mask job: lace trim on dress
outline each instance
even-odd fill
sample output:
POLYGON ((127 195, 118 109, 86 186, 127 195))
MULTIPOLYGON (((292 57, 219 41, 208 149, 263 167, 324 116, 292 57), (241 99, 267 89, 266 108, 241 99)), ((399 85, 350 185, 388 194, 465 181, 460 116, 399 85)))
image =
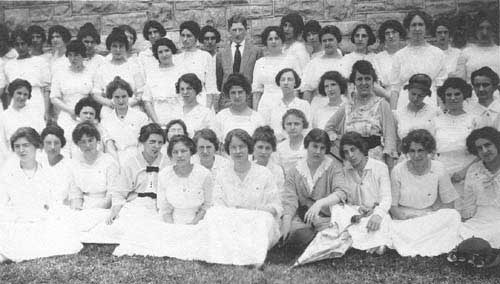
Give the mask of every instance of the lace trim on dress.
POLYGON ((325 158, 316 171, 313 177, 311 174, 309 168, 307 164, 307 158, 300 159, 297 163, 296 168, 299 174, 305 179, 308 186, 307 190, 310 194, 313 190, 314 186, 319 179, 331 165, 332 163, 332 159, 326 156, 325 158))

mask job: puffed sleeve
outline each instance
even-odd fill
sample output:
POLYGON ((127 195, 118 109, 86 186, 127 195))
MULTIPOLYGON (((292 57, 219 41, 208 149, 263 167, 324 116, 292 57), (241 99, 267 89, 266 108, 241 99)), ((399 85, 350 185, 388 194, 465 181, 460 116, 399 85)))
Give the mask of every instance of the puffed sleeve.
POLYGON ((204 178, 203 185, 202 184, 204 195, 204 201, 202 205, 201 204, 201 209, 206 210, 210 207, 212 206, 213 198, 214 183, 212 175, 208 171, 204 178))
POLYGON ((390 208, 392 203, 391 192, 391 183, 389 175, 388 167, 384 164, 381 163, 379 168, 376 170, 378 176, 377 179, 379 184, 380 194, 380 203, 374 210, 374 212, 380 215, 387 214, 390 208))
POLYGON ((325 130, 328 134, 331 140, 333 141, 339 139, 343 132, 344 125, 345 119, 345 105, 344 107, 340 107, 332 116, 328 121, 325 126, 325 130))
POLYGON ((476 198, 474 188, 476 186, 477 180, 474 179, 474 175, 476 174, 476 166, 472 165, 469 169, 466 174, 464 185, 463 207, 461 211, 462 218, 467 219, 473 217, 476 211, 477 206, 476 203, 476 198))
POLYGON ((383 153, 389 155, 393 157, 397 157, 397 145, 396 147, 397 140, 396 127, 394 118, 393 114, 389 105, 386 101, 381 101, 379 106, 379 110, 381 113, 383 137, 384 139, 384 146, 383 153))
POLYGON ((296 176, 298 173, 294 168, 285 175, 285 179, 284 188, 281 195, 281 200, 283 208, 283 215, 287 215, 292 217, 295 216, 298 206, 299 206, 298 201, 298 197, 296 181, 296 176))
MULTIPOLYGON (((392 171, 391 180, 391 188, 392 202, 392 206, 399 206, 400 196, 401 187, 400 166, 395 166, 392 171)), ((401 166, 402 165, 405 165, 406 162, 402 162, 401 166)))

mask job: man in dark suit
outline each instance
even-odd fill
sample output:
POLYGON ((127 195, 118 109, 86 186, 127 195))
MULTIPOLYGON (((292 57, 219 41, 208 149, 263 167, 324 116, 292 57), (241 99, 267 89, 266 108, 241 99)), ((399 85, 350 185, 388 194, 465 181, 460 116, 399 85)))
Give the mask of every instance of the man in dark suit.
MULTIPOLYGON (((228 28, 230 35, 230 44, 219 51, 216 57, 216 66, 217 86, 219 91, 222 92, 222 87, 230 74, 235 73, 242 73, 252 84, 253 72, 256 60, 263 56, 263 52, 261 48, 254 46, 249 39, 246 39, 247 27, 247 21, 245 17, 241 15, 233 15, 228 21, 228 28)), ((229 100, 227 94, 222 94, 219 103, 219 109, 225 108, 229 100)), ((250 107, 252 106, 252 98, 251 94, 248 94, 247 101, 250 107)))

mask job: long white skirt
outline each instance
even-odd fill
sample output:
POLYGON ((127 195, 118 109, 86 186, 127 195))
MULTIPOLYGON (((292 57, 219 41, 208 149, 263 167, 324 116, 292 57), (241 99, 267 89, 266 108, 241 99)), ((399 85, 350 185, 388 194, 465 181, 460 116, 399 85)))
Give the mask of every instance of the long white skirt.
POLYGON ((500 248, 500 208, 495 207, 491 206, 478 206, 476 213, 472 218, 464 222, 461 230, 461 234, 464 239, 466 239, 474 236, 475 237, 483 238, 489 242, 493 248, 500 248))
POLYGON ((120 235, 116 225, 107 225, 105 221, 111 211, 108 209, 95 208, 79 210, 72 210, 67 208, 60 213, 67 221, 73 223, 78 233, 79 240, 83 243, 113 244, 119 243, 120 235))
POLYGON ((7 216, 0 217, 0 259, 9 259, 16 262, 38 258, 45 257, 78 253, 82 247, 77 234, 71 224, 51 214, 36 219, 18 218, 4 218, 7 216))
POLYGON ((372 215, 362 218, 358 224, 349 226, 351 223, 352 216, 360 214, 358 210, 359 206, 347 205, 336 205, 331 207, 331 214, 332 224, 337 223, 340 233, 347 228, 347 230, 351 236, 352 240, 352 247, 361 250, 366 250, 382 246, 391 246, 390 228, 391 224, 391 219, 389 215, 385 214, 383 215, 379 230, 375 231, 367 231, 367 225, 372 215))
POLYGON ((406 220, 393 220, 391 229, 393 247, 402 256, 436 256, 450 251, 462 241, 459 232, 461 224, 461 218, 459 213, 453 209, 442 209, 423 216, 406 220))
POLYGON ((199 260, 214 263, 242 265, 259 265, 264 262, 269 248, 276 243, 280 236, 278 224, 271 214, 261 211, 220 207, 213 207, 208 209, 204 219, 198 225, 167 224, 159 220, 151 220, 140 223, 126 230, 119 246, 115 249, 114 254, 118 256, 127 255, 139 255, 166 256, 186 260, 199 260))

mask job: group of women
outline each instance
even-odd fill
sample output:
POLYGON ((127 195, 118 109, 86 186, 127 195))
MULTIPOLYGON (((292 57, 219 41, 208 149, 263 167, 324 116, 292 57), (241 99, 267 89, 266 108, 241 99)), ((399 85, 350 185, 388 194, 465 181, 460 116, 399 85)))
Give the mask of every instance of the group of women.
MULTIPOLYGON (((500 218, 500 184, 496 181, 500 166, 500 108, 495 93, 499 85, 497 56, 480 61, 473 53, 496 48, 494 35, 498 20, 477 14, 477 42, 460 51, 453 68, 442 50, 426 42, 425 33, 433 27, 426 13, 412 10, 402 23, 392 20, 383 23, 377 33, 386 50, 374 55, 368 47, 377 40, 369 25, 355 26, 351 38, 356 50, 344 56, 337 45, 343 39, 337 26, 318 27, 312 22, 305 25, 297 13, 284 16, 280 26, 267 27, 261 35, 268 54, 257 61, 252 82, 239 73, 230 74, 220 91, 231 100, 228 108, 216 111, 215 67, 210 54, 196 47, 201 28, 192 20, 180 25, 183 50, 181 54, 158 22, 148 20, 142 33, 152 46, 138 53, 132 52, 137 33, 127 25, 115 28, 104 42, 110 54, 105 58, 94 51, 101 38, 91 23, 83 26, 74 41, 64 27, 56 26, 49 30, 49 41, 54 53, 35 55, 32 34, 20 29, 10 34, 18 58, 2 58, 10 105, 0 116, 0 144, 3 164, 0 175, 0 261, 15 261, 79 252, 82 243, 117 243, 116 255, 134 254, 164 256, 231 264, 263 264, 268 249, 275 245, 306 246, 318 231, 335 227, 339 235, 347 232, 354 248, 381 254, 388 248, 396 249, 401 256, 435 256, 449 251, 463 239, 473 236, 485 238, 495 247, 500 247, 498 225, 500 218), (407 47, 400 46, 407 32, 409 38, 407 47), (313 44, 316 34, 322 47, 313 44)), ((437 28, 452 30, 452 26, 441 21, 437 28)))

